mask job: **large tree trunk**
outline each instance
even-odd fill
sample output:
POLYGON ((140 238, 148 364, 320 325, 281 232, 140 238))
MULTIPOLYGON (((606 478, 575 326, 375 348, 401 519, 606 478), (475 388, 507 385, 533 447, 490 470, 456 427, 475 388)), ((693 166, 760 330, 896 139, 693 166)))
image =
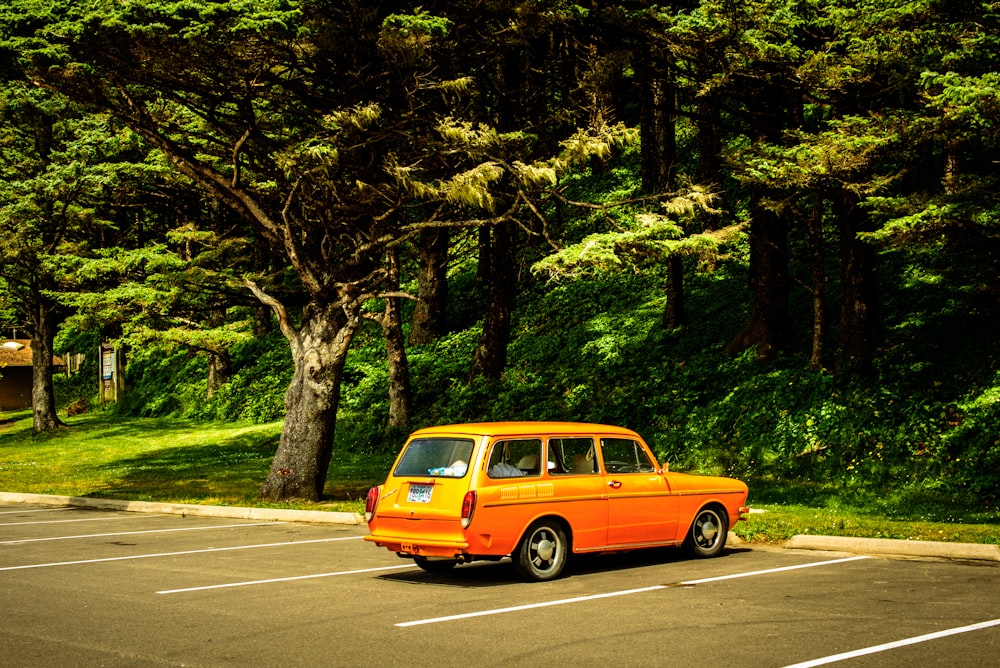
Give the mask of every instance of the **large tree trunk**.
POLYGON ((845 190, 837 206, 840 222, 842 293, 839 342, 835 367, 835 373, 855 373, 868 376, 873 370, 875 340, 878 318, 877 288, 875 279, 876 255, 873 246, 859 238, 859 233, 868 231, 871 225, 869 216, 858 204, 857 196, 845 190))
MULTIPOLYGON (((788 223, 784 206, 780 200, 784 194, 765 181, 752 185, 750 194, 749 256, 749 278, 752 295, 752 308, 748 323, 727 347, 726 352, 733 353, 755 347, 759 361, 773 361, 779 350, 787 349, 791 340, 791 329, 788 309, 789 297, 789 270, 788 223)), ((781 145, 784 141, 783 130, 790 121, 799 128, 802 109, 801 95, 779 85, 767 84, 754 95, 752 107, 751 136, 757 141, 781 145)))
MULTIPOLYGON (((661 55, 649 50, 640 66, 641 106, 640 114, 641 150, 641 180, 644 193, 653 195, 672 191, 675 187, 675 174, 677 158, 675 117, 676 97, 674 84, 662 70, 658 59, 661 55)), ((682 257, 675 255, 668 258, 666 297, 662 320, 665 329, 675 329, 687 321, 684 293, 684 270, 682 257)))
MULTIPOLYGON (((232 367, 230 354, 228 350, 220 346, 219 348, 207 350, 208 356, 206 397, 211 399, 222 386, 229 382, 232 367)), ((226 320, 226 313, 224 309, 213 309, 209 315, 208 325, 212 327, 222 326, 226 320)))
POLYGON ((823 230, 823 200, 816 195, 813 208, 807 224, 811 250, 811 272, 812 276, 810 288, 812 299, 813 324, 812 329, 812 341, 809 367, 813 370, 821 370, 824 366, 824 360, 826 336, 826 281, 825 254, 823 230))
POLYGON ((259 492, 261 498, 275 501, 295 498, 318 500, 322 494, 331 458, 342 377, 347 353, 359 322, 357 314, 349 318, 342 303, 319 304, 313 300, 304 310, 299 329, 292 328, 282 307, 269 298, 290 343, 295 368, 291 383, 285 395, 286 417, 278 448, 268 474, 259 492))
POLYGON ((31 337, 32 357, 32 394, 33 430, 37 433, 53 430, 64 425, 57 415, 53 382, 54 341, 57 324, 54 312, 54 304, 40 295, 35 300, 31 337))
POLYGON ((420 261, 417 279, 418 285, 418 298, 412 318, 412 326, 409 338, 409 344, 416 345, 431 343, 446 332, 447 283, 447 267, 450 236, 448 229, 433 229, 422 232, 420 239, 420 261))
POLYGON ((786 348, 790 339, 790 328, 788 310, 788 256, 787 223, 781 214, 773 210, 761 196, 756 196, 751 204, 750 241, 750 281, 753 303, 748 324, 727 347, 726 352, 732 354, 756 346, 758 360, 772 361, 780 350, 786 348))
POLYGON ((698 180, 701 184, 714 190, 721 189, 723 171, 722 164, 722 143, 720 135, 721 122, 718 102, 710 95, 702 95, 697 98, 697 123, 699 152, 698 169, 698 180))
MULTIPOLYGON (((408 362, 403 333, 400 297, 390 295, 386 300, 385 310, 381 322, 383 333, 386 343, 389 374, 389 413, 387 425, 390 429, 402 429, 409 426, 412 404, 412 395, 408 362)), ((390 292, 398 290, 399 278, 398 261, 395 249, 388 251, 390 292)))
POLYGON ((211 399, 220 388, 229 381, 231 370, 231 359, 228 351, 209 351, 208 356, 207 386, 206 397, 211 399))
POLYGON ((515 262, 513 256, 512 232, 509 223, 501 223, 492 228, 490 248, 481 250, 481 259, 484 253, 489 258, 490 274, 484 277, 488 285, 487 307, 481 339, 474 353, 470 374, 470 379, 481 376, 491 379, 499 379, 505 367, 511 328, 511 315, 513 310, 516 287, 515 262))

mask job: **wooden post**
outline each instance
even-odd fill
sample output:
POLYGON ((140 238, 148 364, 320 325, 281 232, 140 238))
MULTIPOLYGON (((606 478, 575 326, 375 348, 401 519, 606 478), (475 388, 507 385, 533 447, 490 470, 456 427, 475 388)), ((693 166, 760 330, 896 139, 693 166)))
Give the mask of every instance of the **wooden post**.
POLYGON ((124 392, 124 355, 122 350, 114 347, 111 343, 106 341, 101 344, 99 353, 100 363, 100 384, 99 388, 100 404, 102 405, 108 402, 119 402, 124 392))

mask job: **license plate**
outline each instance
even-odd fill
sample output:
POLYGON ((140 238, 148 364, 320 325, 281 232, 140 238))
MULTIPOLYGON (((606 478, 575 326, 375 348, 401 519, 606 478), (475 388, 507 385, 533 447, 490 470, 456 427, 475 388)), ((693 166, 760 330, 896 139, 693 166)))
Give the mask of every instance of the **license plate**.
POLYGON ((433 485, 417 484, 410 484, 407 498, 409 502, 418 503, 429 503, 432 495, 433 485))

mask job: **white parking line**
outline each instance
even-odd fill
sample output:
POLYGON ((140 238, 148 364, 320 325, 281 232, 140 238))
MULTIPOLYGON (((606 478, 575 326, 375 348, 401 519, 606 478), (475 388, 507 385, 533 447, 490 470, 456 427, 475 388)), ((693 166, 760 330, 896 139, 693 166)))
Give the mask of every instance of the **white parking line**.
POLYGON ((307 544, 359 539, 363 536, 352 536, 350 537, 343 537, 274 543, 203 549, 163 553, 132 555, 106 558, 26 565, 18 566, 0 567, 0 571, 10 571, 63 566, 122 561, 175 556, 262 548, 295 546, 307 544))
POLYGON ((398 627, 406 627, 485 616, 566 604, 634 594, 652 591, 666 588, 666 585, 655 585, 647 587, 571 598, 482 611, 399 623, 394 625, 398 627))
POLYGON ((226 588, 295 581, 300 580, 358 574, 406 568, 413 568, 413 563, 408 564, 335 572, 259 580, 193 587, 159 591, 155 594, 171 594, 192 592, 226 588))
POLYGON ((77 535, 0 541, 0 545, 9 545, 25 543, 94 538, 112 537, 132 535, 175 532, 194 531, 248 527, 281 524, 286 522, 268 521, 264 522, 193 527, 147 530, 77 535))
POLYGON ((861 649, 829 656, 788 666, 785 668, 811 668, 862 656, 868 655, 893 649, 959 634, 980 630, 995 626, 1000 626, 1000 618, 988 621, 945 630, 861 649))
POLYGON ((2 523, 0 527, 7 526, 22 526, 44 524, 74 523, 79 522, 108 521, 130 519, 132 516, 123 515, 119 516, 110 515, 106 516, 77 519, 55 520, 34 521, 24 522, 2 523))
POLYGON ((701 579, 682 582, 680 585, 695 585, 718 581, 761 575, 808 568, 861 560, 869 559, 870 557, 863 555, 844 558, 834 560, 767 569, 762 570, 701 579))
POLYGON ((7 514, 23 514, 30 513, 53 512, 71 510, 74 508, 66 507, 58 507, 56 508, 32 509, 10 510, 6 510, 0 511, 0 515, 7 514))
POLYGON ((447 616, 399 623, 394 625, 398 627, 408 627, 499 614, 600 599, 647 592, 679 586, 686 586, 773 573, 837 564, 867 559, 867 555, 850 557, 831 560, 729 575, 682 582, 672 585, 657 585, 646 587, 537 603, 447 616))

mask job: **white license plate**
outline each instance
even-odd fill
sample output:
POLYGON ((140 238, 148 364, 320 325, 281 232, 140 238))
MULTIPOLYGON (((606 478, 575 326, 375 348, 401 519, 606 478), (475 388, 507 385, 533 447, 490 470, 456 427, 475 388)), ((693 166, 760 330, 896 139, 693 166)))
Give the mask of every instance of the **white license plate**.
POLYGON ((429 503, 432 495, 433 485, 417 484, 410 484, 407 498, 409 502, 420 503, 429 503))

